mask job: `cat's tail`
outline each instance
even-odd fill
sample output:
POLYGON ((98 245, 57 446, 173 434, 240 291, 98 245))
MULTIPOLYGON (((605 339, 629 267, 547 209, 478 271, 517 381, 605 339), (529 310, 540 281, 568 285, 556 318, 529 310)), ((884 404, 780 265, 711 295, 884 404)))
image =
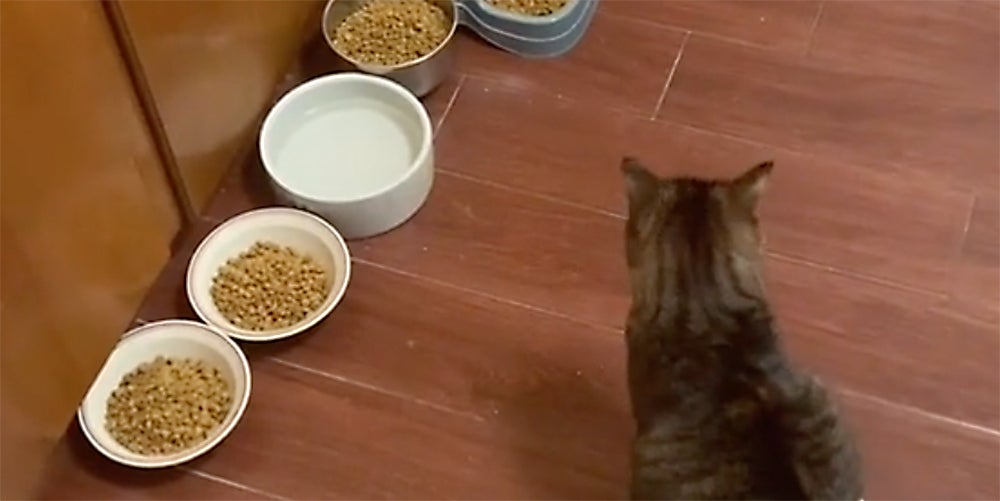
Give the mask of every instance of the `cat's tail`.
POLYGON ((819 380, 790 366, 782 356, 774 356, 763 362, 764 378, 761 394, 769 408, 776 431, 788 456, 804 492, 809 499, 859 501, 863 495, 863 484, 860 455, 853 437, 841 416, 837 404, 819 380))

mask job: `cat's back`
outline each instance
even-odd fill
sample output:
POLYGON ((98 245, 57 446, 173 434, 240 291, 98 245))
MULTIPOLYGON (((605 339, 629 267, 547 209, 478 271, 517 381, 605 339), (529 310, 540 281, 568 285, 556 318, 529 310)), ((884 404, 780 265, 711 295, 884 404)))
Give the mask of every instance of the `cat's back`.
MULTIPOLYGON (((639 415, 632 453, 632 499, 803 499, 802 493, 793 469, 777 445, 780 441, 776 437, 763 405, 752 391, 736 384, 713 388, 674 386, 674 390, 682 392, 659 402, 659 406, 639 415)), ((714 376, 729 379, 730 374, 722 374, 723 367, 715 367, 721 373, 714 376)), ((705 379, 712 379, 713 375, 701 374, 705 379)))

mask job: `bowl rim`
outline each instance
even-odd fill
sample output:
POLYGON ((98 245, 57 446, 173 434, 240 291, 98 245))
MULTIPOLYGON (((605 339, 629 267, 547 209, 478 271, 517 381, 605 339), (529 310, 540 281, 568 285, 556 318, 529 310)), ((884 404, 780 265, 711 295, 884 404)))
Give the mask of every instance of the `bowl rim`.
POLYGON ((345 240, 335 227, 321 217, 306 211, 288 207, 275 206, 249 210, 235 215, 222 222, 203 238, 189 259, 185 279, 185 290, 189 303, 196 314, 204 323, 218 329, 230 337, 249 342, 269 342, 288 338, 302 333, 314 326, 330 315, 343 299, 349 286, 352 272, 352 258, 345 240), (317 311, 313 317, 290 328, 267 331, 251 331, 239 328, 230 324, 218 325, 209 320, 202 308, 195 299, 193 277, 194 264, 212 240, 241 220, 267 213, 280 213, 286 213, 312 220, 333 235, 344 255, 344 278, 331 303, 322 310, 317 311))
POLYGON ((88 422, 83 410, 84 404, 89 397, 94 385, 103 374, 104 365, 95 378, 77 409, 77 421, 82 432, 92 446, 108 459, 127 466, 143 469, 154 469, 175 466, 192 461, 212 450, 230 435, 244 415, 251 396, 252 372, 245 354, 238 344, 221 330, 208 324, 186 319, 165 319, 139 325, 123 334, 113 348, 108 360, 120 346, 129 339, 146 331, 169 326, 186 326, 201 329, 219 337, 236 357, 239 361, 245 381, 244 390, 236 403, 237 409, 230 422, 226 424, 210 439, 203 442, 183 456, 169 460, 136 461, 117 455, 103 445, 90 430, 91 426, 97 426, 88 422))
POLYGON ((284 94, 268 112, 262 124, 258 138, 258 152, 261 162, 270 181, 299 199, 321 204, 347 204, 376 199, 392 191, 414 176, 427 161, 428 157, 432 154, 434 130, 427 110, 414 94, 401 84, 385 77, 354 71, 324 75, 305 81, 284 94), (271 150, 267 140, 271 135, 275 120, 294 100, 316 88, 339 85, 352 82, 360 82, 367 85, 379 86, 397 94, 409 105, 417 116, 421 131, 420 150, 405 171, 396 180, 374 191, 358 196, 346 198, 336 198, 332 197, 318 198, 306 195, 295 189, 290 188, 277 174, 270 162, 266 150, 271 150))
MULTIPOLYGON (((550 14, 543 16, 537 16, 520 13, 503 9, 492 4, 487 0, 473 0, 477 5, 487 13, 495 17, 524 24, 533 25, 550 25, 567 17, 580 0, 567 0, 566 4, 558 10, 550 14)), ((598 1, 596 0, 582 0, 585 1, 598 1)))
POLYGON ((331 29, 335 29, 335 26, 329 26, 329 13, 335 3, 342 0, 328 0, 324 8, 321 19, 321 29, 323 37, 327 45, 338 57, 360 69, 370 70, 374 73, 383 74, 407 70, 431 59, 443 51, 448 44, 452 41, 460 23, 459 0, 445 0, 451 5, 451 25, 448 34, 432 51, 418 58, 395 65, 383 65, 361 62, 342 53, 334 44, 335 33, 331 33, 331 29))

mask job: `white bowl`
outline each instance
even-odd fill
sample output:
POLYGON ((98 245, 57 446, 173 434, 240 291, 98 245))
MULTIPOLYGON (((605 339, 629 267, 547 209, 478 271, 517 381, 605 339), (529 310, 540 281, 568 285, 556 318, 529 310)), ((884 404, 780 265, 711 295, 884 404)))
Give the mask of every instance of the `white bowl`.
POLYGON ((199 245, 189 261, 186 279, 186 288, 189 301, 196 314, 205 322, 226 332, 233 337, 247 341, 271 341, 296 335, 310 328, 330 314, 345 294, 351 273, 351 261, 348 247, 336 229, 316 215, 296 209, 281 207, 272 207, 244 212, 229 219, 214 229, 199 245), (213 279, 225 262, 247 250, 257 241, 268 241, 292 248, 311 257, 328 272, 331 285, 323 302, 318 309, 301 321, 286 328, 262 331, 244 329, 229 322, 219 311, 210 294, 213 279))
POLYGON ((362 238, 385 232, 404 222, 417 212, 428 196, 434 177, 433 131, 428 114, 417 98, 402 86, 386 78, 359 73, 339 73, 319 77, 301 84, 283 96, 270 111, 264 121, 259 138, 259 149, 264 168, 279 199, 284 203, 310 210, 327 219, 347 238, 362 238))
POLYGON ((189 320, 163 320, 138 327, 125 334, 115 347, 88 391, 77 413, 78 421, 85 436, 94 447, 105 456, 121 464, 139 468, 159 468, 177 465, 191 460, 209 451, 229 435, 243 415, 249 401, 251 386, 250 366, 241 349, 225 334, 209 326, 189 320), (189 449, 162 456, 145 456, 130 451, 116 441, 105 428, 105 419, 107 400, 125 375, 142 363, 151 361, 158 356, 199 359, 218 369, 232 391, 233 404, 223 422, 207 440, 189 449))

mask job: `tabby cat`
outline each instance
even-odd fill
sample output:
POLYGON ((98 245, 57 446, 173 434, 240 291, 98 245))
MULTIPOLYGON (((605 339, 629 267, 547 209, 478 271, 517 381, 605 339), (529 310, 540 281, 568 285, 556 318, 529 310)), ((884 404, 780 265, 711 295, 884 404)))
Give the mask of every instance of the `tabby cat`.
POLYGON ((633 300, 627 323, 629 389, 637 431, 632 447, 631 499, 861 499, 863 489, 859 453, 829 394, 815 378, 791 365, 781 348, 761 276, 761 240, 756 213, 758 200, 772 169, 772 162, 759 164, 732 181, 713 181, 688 178, 660 179, 629 157, 621 163, 626 182, 629 208, 626 229, 626 250, 633 300))

